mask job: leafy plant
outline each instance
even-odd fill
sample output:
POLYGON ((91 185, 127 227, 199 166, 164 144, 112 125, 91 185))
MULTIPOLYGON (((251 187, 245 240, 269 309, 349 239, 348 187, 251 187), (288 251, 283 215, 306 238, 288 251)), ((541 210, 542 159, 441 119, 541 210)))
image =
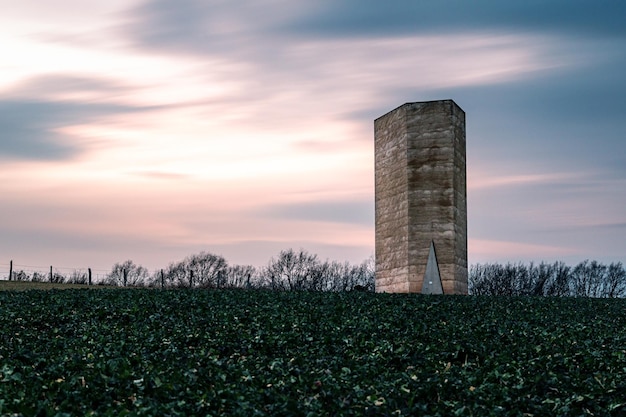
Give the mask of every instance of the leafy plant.
POLYGON ((625 299, 505 297, 447 297, 356 292, 342 293, 247 291, 239 290, 100 290, 0 292, 0 415, 222 415, 245 416, 286 415, 521 415, 624 415, 626 411, 626 332, 625 299))

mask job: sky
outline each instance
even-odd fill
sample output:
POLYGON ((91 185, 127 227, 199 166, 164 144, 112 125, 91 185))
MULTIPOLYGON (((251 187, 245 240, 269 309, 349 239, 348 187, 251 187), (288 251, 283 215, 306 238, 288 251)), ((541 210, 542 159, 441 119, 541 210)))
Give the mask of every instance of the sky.
POLYGON ((452 99, 466 112, 469 263, 563 261, 571 265, 585 259, 626 263, 626 4, 620 1, 554 0, 550 1, 374 0, 57 0, 0 0, 0 277, 5 274, 10 260, 23 269, 45 268, 110 270, 113 264, 129 259, 153 271, 201 250, 224 256, 232 264, 263 266, 285 248, 304 249, 325 259, 358 263, 374 255, 374 119, 406 102, 452 99))

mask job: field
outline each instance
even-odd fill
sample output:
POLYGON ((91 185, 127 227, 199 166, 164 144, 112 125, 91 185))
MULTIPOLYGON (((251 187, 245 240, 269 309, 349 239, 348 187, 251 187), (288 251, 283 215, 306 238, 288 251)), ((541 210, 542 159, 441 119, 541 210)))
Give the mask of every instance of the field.
POLYGON ((0 415, 167 415, 171 416, 198 415, 258 416, 271 415, 345 415, 512 416, 573 415, 626 416, 626 299, 520 298, 403 295, 362 293, 320 293, 226 290, 121 290, 53 289, 49 291, 0 291, 0 415))
POLYGON ((95 285, 89 286, 85 284, 52 283, 48 282, 17 281, 0 280, 0 291, 18 291, 37 290, 80 289, 89 289, 118 288, 110 285, 95 285))

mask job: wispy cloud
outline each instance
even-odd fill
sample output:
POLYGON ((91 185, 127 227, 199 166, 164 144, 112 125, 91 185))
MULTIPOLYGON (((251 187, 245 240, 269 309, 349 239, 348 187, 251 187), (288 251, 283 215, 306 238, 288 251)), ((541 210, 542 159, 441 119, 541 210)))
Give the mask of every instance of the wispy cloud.
POLYGON ((81 75, 59 73, 55 74, 46 73, 28 77, 12 84, 8 85, 4 91, 0 90, 0 97, 36 100, 43 101, 63 101, 92 103, 96 102, 110 102, 119 99, 120 94, 127 91, 130 87, 118 80, 101 77, 92 77, 81 75))
POLYGON ((111 100, 123 87, 113 82, 101 79, 60 75, 49 75, 27 79, 0 92, 0 158, 6 159, 39 160, 65 160, 75 157, 85 151, 89 146, 88 142, 75 135, 68 134, 67 129, 74 126, 105 123, 113 117, 123 114, 131 114, 146 109, 121 103, 111 100))
POLYGON ((144 178, 159 180, 175 180, 175 181, 188 179, 191 177, 187 174, 184 174, 175 172, 159 171, 137 171, 129 173, 132 175, 137 176, 144 178))
POLYGON ((600 223, 583 226, 583 227, 587 227, 595 229, 603 229, 618 230, 622 230, 626 229, 626 220, 625 222, 605 223, 600 223))
MULTIPOLYGON (((22 0, 0 14, 0 55, 12 58, 0 65, 0 190, 12 203, 0 205, 0 224, 34 253, 45 254, 56 236, 69 253, 78 247, 70 239, 95 249, 89 256, 111 249, 110 263, 118 246, 136 260, 156 267, 199 250, 216 250, 237 262, 258 264, 284 247, 304 247, 335 259, 373 252, 373 119, 404 102, 453 97, 467 111, 470 238, 470 254, 493 251, 505 259, 507 255, 545 253, 565 256, 569 248, 585 248, 585 237, 599 236, 617 247, 623 208, 624 147, 623 98, 626 93, 623 12, 625 6, 618 2, 595 4, 570 0, 507 2, 449 0, 442 2, 352 0, 336 1, 241 0, 236 4, 214 0, 115 0, 91 2, 22 0)), ((605 253, 611 246, 595 242, 605 253)), ((10 241, 0 249, 11 251, 10 241)))
POLYGON ((447 32, 491 29, 498 30, 560 32, 578 35, 617 36, 625 36, 626 32, 621 18, 626 7, 620 2, 603 3, 601 6, 583 1, 555 0, 548 5, 543 2, 534 0, 521 2, 494 2, 487 0, 481 0, 469 2, 462 0, 448 0, 444 2, 418 2, 411 0, 397 0, 390 4, 372 0, 345 0, 340 2, 329 0, 315 1, 317 7, 300 16, 288 28, 291 32, 307 33, 319 36, 340 37, 369 36, 373 33, 380 36, 413 33, 447 32))
POLYGON ((566 256, 582 256, 581 250, 573 246, 556 246, 534 243, 526 243, 515 240, 507 241, 469 238, 469 244, 471 248, 470 253, 471 263, 497 262, 500 259, 508 259, 511 261, 526 261, 533 260, 537 261, 546 260, 561 259, 566 256), (536 258, 541 253, 541 259, 536 258))
POLYGON ((105 104, 93 104, 62 102, 15 100, 4 100, 0 99, 0 158, 34 159, 39 160, 63 160, 75 157, 87 148, 80 141, 61 133, 60 129, 68 126, 93 122, 101 122, 106 118, 113 115, 132 111, 134 109, 124 106, 105 104))
POLYGON ((579 172, 573 173, 554 173, 532 174, 506 175, 499 173, 486 174, 475 168, 469 178, 467 186, 470 191, 489 188, 508 187, 546 186, 546 185, 563 186, 588 180, 588 173, 583 173, 579 172))
MULTIPOLYGON (((546 34, 542 35, 487 29, 459 30, 436 34, 420 31, 378 33, 370 31, 368 36, 335 36, 331 38, 304 30, 295 23, 328 9, 329 16, 335 6, 328 4, 293 5, 285 1, 242 2, 236 10, 223 3, 186 0, 174 5, 162 0, 143 3, 129 12, 130 22, 125 28, 128 38, 134 39, 138 50, 165 53, 175 56, 195 57, 206 62, 205 73, 219 79, 227 74, 229 80, 238 80, 239 86, 235 86, 222 97, 229 100, 237 97, 240 111, 252 115, 260 102, 275 121, 291 121, 295 115, 307 114, 316 118, 369 109, 375 106, 388 106, 396 104, 398 90, 432 90, 452 87, 500 83, 528 76, 536 72, 577 64, 576 54, 562 54, 564 39, 546 34)), ((355 6, 355 10, 381 11, 380 5, 369 4, 355 6)), ((408 8, 414 14, 414 7, 405 2, 400 8, 408 8)))
POLYGON ((371 228, 374 223, 374 205, 372 199, 358 200, 350 200, 312 201, 287 204, 271 205, 260 209, 255 213, 279 219, 336 223, 353 224, 362 225, 371 228))

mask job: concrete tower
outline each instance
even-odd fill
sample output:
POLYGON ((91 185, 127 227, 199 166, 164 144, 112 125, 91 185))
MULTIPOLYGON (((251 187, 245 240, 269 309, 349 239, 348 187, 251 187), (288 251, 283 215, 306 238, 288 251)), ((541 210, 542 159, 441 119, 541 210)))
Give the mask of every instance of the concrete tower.
POLYGON ((467 294, 467 234, 465 113, 453 100, 407 103, 375 120, 375 210, 376 292, 414 292, 456 294, 467 294))

